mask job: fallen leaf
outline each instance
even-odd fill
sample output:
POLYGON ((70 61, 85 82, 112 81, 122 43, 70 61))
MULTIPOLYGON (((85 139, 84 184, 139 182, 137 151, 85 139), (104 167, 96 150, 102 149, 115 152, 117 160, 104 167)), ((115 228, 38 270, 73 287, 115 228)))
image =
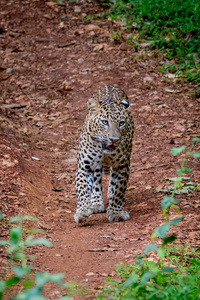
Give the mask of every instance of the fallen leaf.
POLYGON ((52 18, 52 16, 48 14, 44 14, 43 17, 49 20, 53 19, 52 18))
POLYGON ((147 190, 153 188, 150 186, 146 186, 146 188, 147 190))
POLYGON ((97 25, 93 24, 89 24, 84 27, 86 31, 90 32, 88 31, 94 31, 102 29, 97 25))
POLYGON ((79 6, 75 6, 74 8, 74 12, 78 13, 81 12, 81 8, 79 6))
POLYGON ((85 275, 87 276, 94 276, 96 274, 92 272, 90 272, 85 275))
POLYGON ((169 93, 175 93, 175 90, 170 89, 166 88, 165 91, 169 93))
POLYGON ((131 190, 136 188, 136 186, 131 186, 127 187, 127 190, 131 190))
POLYGON ((150 82, 150 83, 154 81, 154 78, 150 77, 151 76, 148 76, 144 77, 143 81, 146 83, 150 82))
POLYGON ((169 73, 165 75, 166 77, 170 79, 174 79, 175 78, 175 74, 169 73))
POLYGON ((93 51, 101 51, 102 50, 106 52, 110 49, 108 45, 109 44, 104 43, 96 45, 93 49, 93 51))
POLYGON ((16 160, 13 162, 8 159, 2 159, 1 161, 3 166, 9 167, 13 167, 19 162, 16 160))
POLYGON ((55 6, 56 4, 57 6, 56 2, 46 2, 45 4, 49 7, 51 8, 55 6))

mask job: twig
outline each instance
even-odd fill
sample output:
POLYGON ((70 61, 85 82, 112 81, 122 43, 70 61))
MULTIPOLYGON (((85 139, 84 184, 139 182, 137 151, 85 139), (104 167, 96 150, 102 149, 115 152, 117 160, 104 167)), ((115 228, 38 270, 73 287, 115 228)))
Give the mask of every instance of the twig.
POLYGON ((75 40, 70 42, 69 43, 57 45, 58 48, 62 48, 71 46, 77 43, 76 42, 75 40))

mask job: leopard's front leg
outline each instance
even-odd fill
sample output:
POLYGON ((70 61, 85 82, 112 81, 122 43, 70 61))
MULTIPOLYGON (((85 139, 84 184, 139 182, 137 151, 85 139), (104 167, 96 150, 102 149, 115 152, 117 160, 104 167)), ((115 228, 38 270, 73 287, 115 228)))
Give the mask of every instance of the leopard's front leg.
POLYGON ((124 166, 116 169, 111 168, 109 186, 108 191, 109 205, 107 209, 107 217, 109 221, 113 221, 128 220, 130 217, 128 213, 123 208, 125 193, 127 185, 129 174, 129 164, 128 166, 124 166))
POLYGON ((102 189, 102 166, 99 166, 95 169, 94 174, 94 180, 91 195, 91 200, 93 209, 93 213, 100 213, 105 211, 103 200, 102 189))
POLYGON ((76 212, 74 216, 74 220, 78 223, 81 223, 85 221, 89 215, 91 215, 93 212, 92 204, 90 199, 94 178, 94 176, 92 172, 87 172, 86 170, 82 169, 77 169, 76 175, 75 178, 75 182, 77 198, 78 204, 77 202, 77 207, 76 212))

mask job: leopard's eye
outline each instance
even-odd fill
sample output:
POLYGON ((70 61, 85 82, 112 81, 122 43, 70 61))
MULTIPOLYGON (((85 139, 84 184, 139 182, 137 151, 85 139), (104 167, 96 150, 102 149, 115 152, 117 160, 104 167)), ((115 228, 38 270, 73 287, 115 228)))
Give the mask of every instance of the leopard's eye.
POLYGON ((102 124, 108 126, 108 124, 109 124, 107 120, 101 120, 102 124))
POLYGON ((124 127, 125 126, 125 122, 124 121, 120 121, 119 123, 119 127, 124 127))

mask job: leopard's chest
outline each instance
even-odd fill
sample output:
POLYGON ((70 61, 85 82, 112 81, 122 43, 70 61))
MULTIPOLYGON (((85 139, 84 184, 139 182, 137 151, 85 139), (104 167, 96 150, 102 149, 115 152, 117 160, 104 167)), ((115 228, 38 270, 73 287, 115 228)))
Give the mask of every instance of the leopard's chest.
POLYGON ((90 159, 90 165, 92 170, 96 170, 94 169, 101 167, 99 166, 110 168, 110 167, 117 168, 124 164, 126 161, 127 160, 126 153, 125 153, 118 151, 113 151, 112 153, 106 154, 102 152, 104 151, 99 151, 97 154, 90 159))

